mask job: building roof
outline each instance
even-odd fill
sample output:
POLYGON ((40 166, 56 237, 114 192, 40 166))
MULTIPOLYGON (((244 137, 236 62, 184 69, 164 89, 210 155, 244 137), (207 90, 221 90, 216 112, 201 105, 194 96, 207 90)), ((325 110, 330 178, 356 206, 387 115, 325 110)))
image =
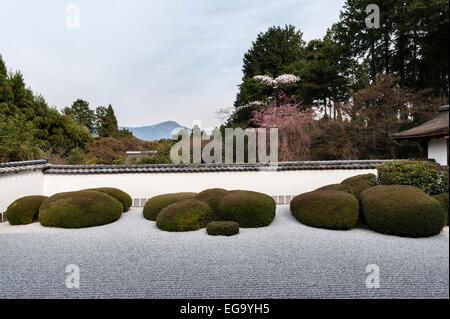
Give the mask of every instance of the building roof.
POLYGON ((12 162, 0 163, 0 175, 3 174, 9 174, 21 172, 40 170, 42 171, 48 165, 48 161, 47 159, 44 159, 40 160, 34 160, 28 161, 12 162))
POLYGON ((21 172, 40 170, 45 174, 70 174, 74 175, 83 174, 115 174, 138 173, 187 173, 210 172, 232 172, 255 171, 285 171, 308 170, 358 169, 375 169, 380 163, 391 160, 349 160, 327 161, 312 161, 290 162, 271 163, 267 164, 255 163, 228 164, 224 163, 202 164, 156 164, 134 165, 59 165, 49 164, 47 159, 42 160, 26 161, 18 162, 0 163, 0 174, 11 174, 21 172))
POLYGON ((434 136, 441 136, 449 134, 449 110, 448 105, 440 107, 438 114, 432 119, 418 126, 411 129, 400 132, 392 135, 393 137, 398 138, 416 138, 434 136))

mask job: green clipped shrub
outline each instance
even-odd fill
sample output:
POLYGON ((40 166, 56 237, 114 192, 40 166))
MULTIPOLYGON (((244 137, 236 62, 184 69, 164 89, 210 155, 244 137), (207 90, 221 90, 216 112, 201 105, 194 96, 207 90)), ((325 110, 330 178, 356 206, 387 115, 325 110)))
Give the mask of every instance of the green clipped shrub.
POLYGON ((220 220, 219 207, 221 199, 229 192, 227 190, 219 188, 211 188, 213 189, 208 189, 201 192, 197 194, 195 198, 200 200, 208 204, 212 210, 212 211, 215 216, 215 220, 220 220))
POLYGON ((320 190, 302 194, 297 196, 291 201, 290 206, 291 211, 294 217, 302 223, 309 226, 321 228, 343 230, 350 229, 354 227, 358 221, 359 209, 359 203, 355 196, 343 191, 333 190, 320 190))
POLYGON ((197 230, 206 226, 212 219, 212 215, 211 208, 205 203, 199 200, 193 198, 178 201, 166 207, 157 215, 156 222, 157 227, 163 230, 168 231, 180 232, 181 231, 190 231, 197 230))
POLYGON ((248 228, 268 226, 272 222, 275 216, 276 204, 273 198, 265 194, 251 191, 235 190, 236 191, 231 191, 222 198, 219 208, 219 212, 222 220, 236 221, 240 227, 248 228))
POLYGON ((427 161, 421 161, 401 160, 399 161, 385 162, 379 165, 377 169, 378 173, 378 181, 380 185, 409 185, 418 187, 429 194, 437 194, 445 192, 448 192, 448 168, 442 167, 438 163, 427 161))
POLYGON ((143 212, 144 217, 149 220, 156 221, 157 216, 161 211, 161 210, 170 205, 178 201, 186 199, 191 199, 195 197, 198 193, 186 192, 179 193, 171 193, 159 195, 151 198, 147 201, 144 207, 143 212))
POLYGON ((81 228, 101 225, 110 223, 118 220, 121 216, 123 208, 121 203, 113 197, 101 192, 84 190, 80 191, 59 193, 49 197, 42 204, 39 211, 39 221, 43 226, 69 228, 81 228))
POLYGON ((366 221, 369 228, 377 232, 407 237, 426 237, 435 235, 440 233, 446 222, 446 215, 443 209, 437 200, 428 195, 420 189, 414 186, 396 185, 382 185, 367 189, 361 194, 363 212, 366 221))
POLYGON ((38 219, 39 209, 41 205, 47 198, 46 196, 37 196, 27 196, 16 199, 13 203, 9 205, 6 211, 6 215, 8 220, 10 224, 14 225, 29 224, 38 219))
POLYGON ((362 192, 363 191, 368 188, 371 187, 375 186, 376 182, 376 176, 373 174, 362 174, 354 176, 353 176, 342 181, 341 184, 343 186, 343 190, 344 190, 355 196, 355 197, 359 199, 362 192))
POLYGON ((332 190, 345 191, 345 187, 341 184, 331 184, 329 185, 328 185, 321 187, 317 189, 316 190, 316 191, 325 190, 332 190))
POLYGON ((235 222, 231 221, 214 221, 212 222, 211 222, 207 225, 206 230, 209 235, 214 235, 231 236, 239 233, 239 224, 235 222))
POLYGON ((100 192, 105 193, 113 197, 119 201, 123 206, 123 212, 125 212, 129 210, 129 209, 132 205, 132 199, 130 195, 129 195, 125 192, 119 189, 110 187, 102 187, 98 188, 89 189, 87 190, 91 190, 100 192))
POLYGON ((436 195, 433 196, 441 205, 444 209, 444 210, 447 214, 447 226, 449 223, 449 193, 447 192, 445 193, 443 193, 436 195))

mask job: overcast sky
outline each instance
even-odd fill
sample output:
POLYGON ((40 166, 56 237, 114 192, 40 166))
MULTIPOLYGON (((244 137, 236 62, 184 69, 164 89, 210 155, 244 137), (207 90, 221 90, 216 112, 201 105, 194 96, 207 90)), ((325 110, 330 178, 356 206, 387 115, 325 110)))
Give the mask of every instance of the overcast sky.
POLYGON ((138 126, 149 125, 172 119, 185 126, 191 127, 193 121, 201 121, 203 129, 220 123, 215 113, 218 108, 232 106, 242 75, 242 61, 244 53, 250 48, 258 33, 273 25, 293 24, 303 32, 305 41, 322 37, 328 28, 338 19, 344 0, 208 0, 98 1, 0 0, 0 51, 9 69, 22 71, 28 86, 45 97, 48 103, 60 109, 78 98, 86 99, 93 108, 100 105, 113 104, 120 126, 138 126), (80 28, 68 28, 74 20, 68 19, 70 13, 66 12, 67 4, 76 4, 80 11, 80 28))

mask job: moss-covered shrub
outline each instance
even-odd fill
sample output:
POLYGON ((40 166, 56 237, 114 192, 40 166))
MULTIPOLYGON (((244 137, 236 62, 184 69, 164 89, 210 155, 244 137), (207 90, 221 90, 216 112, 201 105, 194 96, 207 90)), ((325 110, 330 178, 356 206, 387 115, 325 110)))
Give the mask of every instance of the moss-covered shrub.
POLYGON ((215 220, 220 220, 219 207, 221 199, 228 193, 228 191, 224 189, 218 188, 211 188, 213 189, 208 189, 201 192, 197 194, 195 198, 200 200, 208 204, 210 207, 212 211, 215 216, 215 220))
POLYGON ((379 165, 377 169, 378 173, 378 181, 380 185, 409 185, 418 187, 429 194, 437 194, 445 192, 448 192, 448 168, 442 167, 438 163, 427 161, 421 161, 401 160, 399 161, 385 162, 379 165))
POLYGON ((29 224, 34 221, 38 220, 39 209, 41 205, 47 198, 46 196, 37 196, 27 196, 16 199, 13 203, 9 205, 6 211, 7 218, 10 224, 14 225, 29 224))
POLYGON ((449 223, 449 193, 447 192, 445 193, 443 193, 436 195, 433 196, 441 205, 446 213, 447 221, 447 226, 449 223))
POLYGON ((211 222, 207 225, 206 230, 209 235, 214 235, 231 236, 239 233, 239 225, 237 222, 229 221, 213 221, 215 222, 211 222))
POLYGON ((59 193, 49 197, 42 204, 39 213, 39 221, 43 226, 69 228, 79 228, 97 226, 110 223, 118 220, 121 216, 123 208, 121 203, 113 197, 101 192, 84 190, 82 191, 59 193))
POLYGON ((362 192, 367 188, 375 186, 376 182, 376 176, 373 174, 362 174, 354 176, 353 176, 342 181, 341 184, 343 186, 343 190, 344 190, 355 196, 355 197, 359 199, 362 192))
POLYGON ((196 199, 184 199, 176 202, 166 207, 157 215, 156 222, 158 228, 167 231, 173 231, 177 232, 182 231, 188 231, 197 230, 206 226, 212 219, 212 215, 211 208, 205 203, 196 199))
POLYGON ((221 200, 219 208, 219 213, 222 220, 236 221, 240 227, 248 228, 268 226, 272 222, 275 216, 276 204, 273 198, 265 194, 256 192, 240 190, 235 190, 227 193, 221 200))
POLYGON ((179 193, 171 193, 159 195, 151 198, 147 201, 144 207, 143 212, 144 218, 154 221, 156 220, 157 216, 161 211, 161 210, 170 205, 178 201, 186 199, 191 199, 195 197, 198 193, 186 192, 179 193))
POLYGON ((316 190, 316 191, 325 190, 330 190, 345 191, 345 187, 341 184, 331 184, 329 185, 328 185, 321 187, 317 189, 316 190))
POLYGON ((297 196, 291 201, 290 206, 291 211, 294 217, 302 223, 309 226, 321 228, 344 230, 353 228, 358 221, 359 209, 359 203, 355 196, 343 191, 331 190, 320 190, 302 194, 297 196))
POLYGON ((364 217, 369 228, 377 232, 407 237, 426 237, 435 235, 440 233, 445 224, 446 220, 445 212, 437 200, 428 195, 420 189, 414 186, 396 185, 382 185, 366 189, 361 195, 364 217))
POLYGON ((98 188, 89 189, 87 190, 92 190, 108 194, 118 200, 123 206, 123 212, 124 212, 128 211, 132 204, 132 199, 130 195, 120 189, 108 187, 102 187, 98 188))

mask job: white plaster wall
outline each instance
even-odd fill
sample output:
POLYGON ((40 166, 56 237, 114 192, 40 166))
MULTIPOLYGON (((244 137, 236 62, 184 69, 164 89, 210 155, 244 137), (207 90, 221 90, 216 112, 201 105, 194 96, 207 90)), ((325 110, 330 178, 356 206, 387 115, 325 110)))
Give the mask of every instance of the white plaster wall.
POLYGON ((441 165, 447 165, 447 140, 444 138, 432 138, 428 143, 428 157, 429 159, 433 159, 438 163, 441 165))
POLYGON ((313 190, 319 187, 335 183, 339 183, 346 178, 356 175, 370 173, 376 174, 376 169, 363 169, 359 170, 314 170, 267 172, 222 172, 200 173, 154 173, 132 174, 63 175, 49 174, 45 175, 44 186, 44 195, 50 195, 60 192, 77 190, 86 188, 106 186, 119 188, 130 194, 131 198, 147 198, 157 195, 166 193, 187 191, 198 192, 208 188, 218 187, 228 189, 240 189, 251 190, 265 193, 269 195, 295 195, 313 190))
POLYGON ((4 174, 0 175, 0 212, 4 212, 9 205, 16 199, 24 196, 33 195, 43 195, 44 174, 40 171, 32 171, 30 172, 21 172, 13 174, 4 174))

